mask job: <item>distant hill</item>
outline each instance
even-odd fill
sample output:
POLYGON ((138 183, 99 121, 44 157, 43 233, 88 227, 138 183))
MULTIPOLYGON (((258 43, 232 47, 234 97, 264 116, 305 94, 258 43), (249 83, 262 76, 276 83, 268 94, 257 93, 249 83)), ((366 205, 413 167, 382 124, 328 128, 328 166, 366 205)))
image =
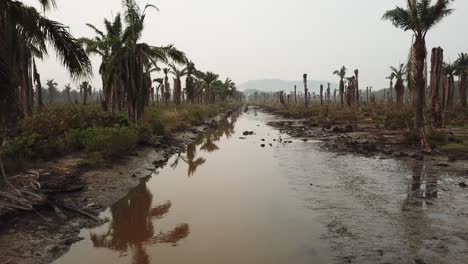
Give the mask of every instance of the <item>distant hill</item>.
MULTIPOLYGON (((297 86, 298 91, 303 91, 303 84, 302 80, 298 81, 289 81, 278 79, 265 79, 261 80, 252 80, 238 85, 238 89, 243 92, 247 94, 253 91, 270 92, 283 91, 287 92, 290 91, 294 91, 294 85, 298 85, 297 86)), ((314 92, 318 93, 320 90, 320 85, 324 84, 324 89, 328 88, 327 87, 327 81, 308 80, 308 87, 310 92, 314 92)), ((338 83, 331 83, 331 90, 338 89, 338 83)))

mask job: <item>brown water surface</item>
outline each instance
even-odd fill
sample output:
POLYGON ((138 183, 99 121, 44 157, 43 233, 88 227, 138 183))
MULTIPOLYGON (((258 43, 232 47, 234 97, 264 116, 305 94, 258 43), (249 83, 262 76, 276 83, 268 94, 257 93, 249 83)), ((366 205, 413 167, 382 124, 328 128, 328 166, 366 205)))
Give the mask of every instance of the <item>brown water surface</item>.
POLYGON ((425 259, 427 263, 441 263, 449 259, 461 264, 467 251, 467 216, 459 213, 466 210, 466 196, 450 191, 452 178, 435 176, 421 163, 409 163, 395 160, 338 155, 319 150, 316 142, 291 139, 265 124, 275 118, 267 114, 250 111, 239 116, 235 115, 221 123, 220 128, 209 132, 197 142, 186 147, 187 151, 171 158, 166 166, 156 172, 103 214, 111 221, 95 229, 82 231, 83 240, 72 246, 71 251, 55 262, 56 264, 109 263, 125 263, 144 264, 149 263, 244 264, 363 263, 413 263, 417 259, 425 259), (242 136, 245 130, 256 132, 251 136, 242 136))

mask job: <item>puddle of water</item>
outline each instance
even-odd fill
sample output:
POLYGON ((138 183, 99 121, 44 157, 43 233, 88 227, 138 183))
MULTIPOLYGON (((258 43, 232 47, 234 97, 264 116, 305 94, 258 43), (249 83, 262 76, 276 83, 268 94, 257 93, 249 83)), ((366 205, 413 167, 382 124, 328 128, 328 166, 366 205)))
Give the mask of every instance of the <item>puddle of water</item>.
POLYGON ((442 217, 447 201, 444 196, 451 200, 450 210, 463 208, 463 197, 443 194, 441 198, 438 178, 428 173, 428 169, 418 165, 412 170, 410 165, 397 161, 355 157, 350 155, 340 156, 318 150, 317 143, 295 140, 291 143, 280 143, 279 139, 291 139, 265 124, 274 117, 251 111, 225 120, 218 129, 208 132, 205 137, 187 147, 187 151, 171 158, 167 165, 137 187, 103 214, 111 220, 99 228, 82 231, 83 240, 73 245, 71 251, 54 263, 132 263, 136 264, 157 263, 269 263, 366 263, 406 263, 422 254, 442 258, 463 256, 465 240, 452 239, 451 251, 443 253, 432 251, 437 245, 428 244, 444 225, 450 225, 452 231, 465 231, 466 216, 442 217), (255 135, 243 136, 243 131, 254 131, 255 135))

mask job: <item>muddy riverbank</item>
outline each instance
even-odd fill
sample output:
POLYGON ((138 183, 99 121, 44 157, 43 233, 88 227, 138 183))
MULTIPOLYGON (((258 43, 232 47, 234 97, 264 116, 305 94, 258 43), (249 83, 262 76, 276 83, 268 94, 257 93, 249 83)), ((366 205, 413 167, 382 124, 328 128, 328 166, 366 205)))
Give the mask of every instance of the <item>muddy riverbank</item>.
POLYGON ((213 129, 234 112, 230 110, 215 117, 205 121, 204 124, 175 134, 165 139, 156 147, 141 147, 129 155, 124 156, 110 162, 110 166, 103 168, 87 170, 80 167, 84 159, 78 154, 68 156, 48 163, 37 171, 46 172, 41 177, 51 178, 45 181, 49 188, 49 199, 55 203, 69 206, 73 209, 79 209, 80 212, 69 210, 59 205, 54 211, 51 207, 46 206, 33 211, 2 217, 0 221, 0 263, 24 263, 28 264, 49 263, 69 250, 70 246, 81 239, 78 235, 81 229, 101 225, 104 220, 94 217, 112 205, 147 178, 159 167, 165 164, 171 156, 183 150, 186 145, 200 137, 208 130, 213 129), (53 186, 60 186, 61 191, 53 190, 53 186))
MULTIPOLYGON (((345 121, 319 120, 315 118, 295 118, 279 110, 268 108, 258 107, 257 110, 266 112, 282 118, 271 122, 268 124, 293 137, 301 139, 304 141, 315 140, 322 142, 321 147, 325 150, 336 152, 342 154, 348 153, 371 157, 375 156, 389 158, 425 160, 431 160, 437 165, 441 167, 453 167, 456 169, 468 168, 468 154, 461 152, 449 152, 435 147, 429 152, 416 145, 408 144, 405 130, 392 130, 386 129, 371 120, 345 121)), ((468 129, 453 129, 442 130, 446 133, 464 137, 468 136, 468 129)))

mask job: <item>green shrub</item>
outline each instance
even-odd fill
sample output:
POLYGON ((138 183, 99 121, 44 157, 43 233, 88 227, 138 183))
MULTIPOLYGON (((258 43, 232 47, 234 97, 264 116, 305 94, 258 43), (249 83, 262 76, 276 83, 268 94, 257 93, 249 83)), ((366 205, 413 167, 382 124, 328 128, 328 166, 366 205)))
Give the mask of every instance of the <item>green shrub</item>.
POLYGON ((83 149, 89 152, 98 152, 106 156, 111 156, 123 153, 134 148, 138 142, 138 133, 136 129, 129 127, 113 127, 111 128, 97 128, 79 129, 66 133, 66 143, 70 148, 83 149))
POLYGON ((31 134, 33 135, 21 136, 17 137, 11 142, 7 144, 3 151, 3 157, 10 160, 20 160, 31 161, 42 160, 46 159, 58 151, 55 145, 42 138, 37 134, 31 134))
POLYGON ((122 114, 115 114, 104 112, 97 106, 65 105, 58 105, 45 108, 42 113, 37 113, 30 117, 25 117, 21 122, 21 128, 24 134, 38 134, 44 137, 54 137, 63 135, 67 131, 80 128, 101 127, 112 127, 116 125, 123 126, 128 126, 129 122, 126 116, 122 114))

